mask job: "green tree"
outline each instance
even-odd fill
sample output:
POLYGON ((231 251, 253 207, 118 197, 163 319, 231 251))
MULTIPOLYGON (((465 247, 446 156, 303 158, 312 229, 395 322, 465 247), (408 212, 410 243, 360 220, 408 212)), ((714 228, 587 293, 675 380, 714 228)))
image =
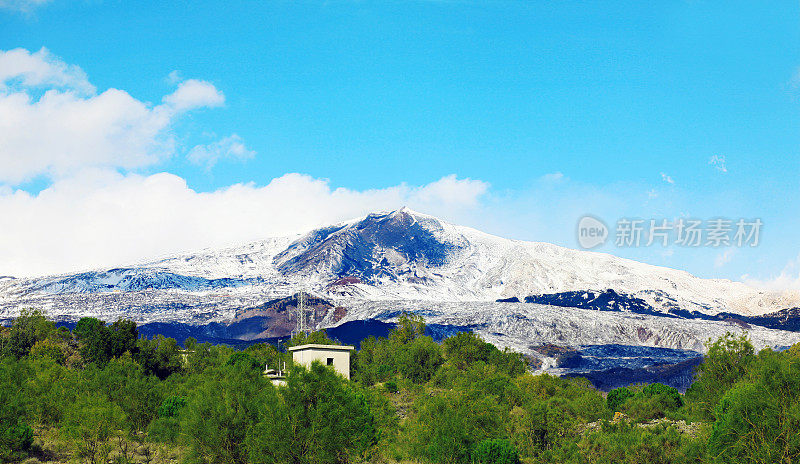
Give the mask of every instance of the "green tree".
POLYGON ((372 446, 376 438, 375 424, 365 395, 352 387, 339 375, 316 361, 308 370, 296 365, 289 374, 286 387, 279 388, 276 396, 263 403, 259 421, 248 436, 248 445, 251 462, 267 463, 326 464, 349 462, 362 455, 372 446))
POLYGON ((61 426, 61 432, 71 445, 75 457, 87 464, 95 464, 106 463, 113 448, 113 439, 118 436, 125 422, 125 415, 121 408, 102 395, 94 394, 80 395, 76 403, 68 408, 61 426))
POLYGON ((315 344, 338 345, 339 343, 329 338, 325 330, 321 330, 313 332, 307 334, 303 332, 299 332, 284 344, 287 348, 306 344, 315 344))
POLYGON ((406 344, 419 337, 423 336, 425 332, 426 326, 423 316, 406 313, 402 313, 398 318, 397 326, 392 331, 389 336, 389 339, 394 342, 402 344, 406 344))
POLYGON ((608 394, 607 397, 607 405, 609 410, 613 412, 619 411, 626 401, 634 396, 634 394, 629 388, 625 387, 622 387, 611 390, 608 394))
POLYGON ((714 411, 715 420, 709 443, 709 451, 719 462, 728 463, 747 462, 785 464, 800 462, 800 406, 800 359, 790 353, 777 353, 765 349, 752 364, 753 370, 749 378, 742 380, 724 394, 714 411))
POLYGON ((227 362, 228 366, 240 365, 246 368, 255 370, 262 369, 261 363, 248 353, 239 351, 241 352, 236 352, 231 355, 227 362))
POLYGON ((188 399, 186 407, 181 412, 181 428, 187 437, 192 456, 197 462, 243 464, 248 462, 248 449, 245 439, 253 426, 260 420, 275 420, 274 411, 263 403, 275 404, 276 400, 274 387, 257 372, 239 365, 228 368, 205 371, 203 375, 196 377, 198 382, 188 399))
POLYGON ((745 335, 737 337, 730 333, 708 345, 708 351, 703 362, 698 368, 695 381, 686 393, 687 398, 691 400, 692 405, 691 409, 694 414, 704 419, 714 419, 714 408, 726 391, 745 376, 755 359, 754 349, 752 344, 745 335))
POLYGON ((37 342, 46 340, 55 330, 55 324, 47 319, 44 313, 38 309, 24 308, 12 325, 9 336, 5 343, 4 351, 18 359, 28 355, 37 342))
POLYGON ((707 456, 703 441, 687 434, 683 434, 674 426, 663 424, 647 427, 642 427, 626 421, 616 423, 604 422, 599 430, 588 431, 556 453, 556 459, 566 462, 573 462, 599 464, 683 464, 712 462, 707 456))
POLYGON ((0 461, 7 461, 18 458, 29 448, 32 442, 32 430, 27 421, 28 415, 23 388, 25 380, 24 366, 11 359, 0 360, 0 461))
POLYGON ((521 354, 510 351, 506 349, 502 351, 493 345, 484 341, 477 333, 466 331, 449 337, 442 342, 446 361, 459 369, 465 369, 470 365, 481 362, 493 365, 500 371, 512 376, 516 376, 525 372, 526 364, 521 354))
POLYGON ((129 428, 135 434, 145 430, 150 422, 157 416, 157 410, 163 399, 157 377, 145 375, 143 368, 128 355, 110 361, 104 370, 98 372, 98 385, 108 398, 122 408, 126 415, 129 428))
POLYGON ((151 339, 141 338, 136 341, 136 353, 134 358, 143 368, 145 373, 149 375, 155 375, 162 380, 174 373, 182 371, 183 367, 183 358, 179 347, 174 339, 165 337, 162 335, 158 335, 151 339))
POLYGON ((471 397, 459 392, 454 391, 430 397, 424 396, 417 399, 414 406, 414 413, 403 430, 403 440, 412 456, 434 463, 446 464, 469 463, 473 446, 477 443, 488 438, 502 438, 507 415, 504 410, 493 397, 471 397))
POLYGON ((443 362, 443 358, 441 352, 441 348, 431 337, 421 336, 408 342, 396 355, 396 362, 399 373, 417 383, 424 383, 431 379, 437 369, 443 362))
POLYGON ((110 343, 111 337, 110 330, 103 321, 96 318, 86 317, 82 317, 78 322, 73 332, 75 336, 81 343, 80 353, 84 360, 89 363, 94 363, 102 367, 110 360, 110 343))

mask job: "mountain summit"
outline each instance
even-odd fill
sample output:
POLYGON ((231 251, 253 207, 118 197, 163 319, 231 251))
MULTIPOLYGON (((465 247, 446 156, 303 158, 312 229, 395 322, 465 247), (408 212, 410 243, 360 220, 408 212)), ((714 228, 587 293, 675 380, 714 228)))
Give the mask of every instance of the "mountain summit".
MULTIPOLYGON (((135 266, 51 277, 0 281, 0 307, 8 311, 20 304, 41 299, 54 304, 57 296, 84 295, 83 300, 97 302, 87 295, 166 291, 171 294, 211 292, 224 295, 286 297, 301 288, 327 298, 352 298, 371 301, 410 300, 438 302, 516 300, 564 302, 564 295, 572 291, 569 301, 605 292, 604 301, 609 300, 607 290, 641 301, 654 311, 667 313, 696 312, 707 314, 729 313, 751 315, 775 311, 790 307, 790 303, 762 293, 742 283, 725 280, 697 278, 684 271, 649 265, 601 253, 574 250, 546 243, 512 240, 490 235, 470 228, 449 223, 405 208, 394 211, 373 213, 358 219, 316 229, 299 236, 269 239, 233 248, 184 255, 135 266)), ((620 307, 617 302, 609 301, 610 307, 620 307)))
MULTIPOLYGON (((703 351, 705 341, 729 332, 746 333, 757 347, 789 345, 800 340, 800 311, 797 304, 763 293, 737 281, 700 279, 682 271, 649 265, 601 253, 574 250, 550 244, 505 239, 406 209, 382 212, 290 237, 272 238, 232 248, 191 253, 139 265, 40 278, 0 280, 0 323, 14 317, 22 307, 37 307, 64 321, 91 315, 110 322, 124 316, 139 322, 148 333, 170 333, 177 337, 236 341, 287 336, 296 324, 297 291, 309 292, 315 327, 347 332, 349 327, 385 327, 402 312, 418 312, 442 336, 461 330, 474 330, 490 342, 541 358, 544 368, 560 373, 556 360, 548 358, 551 345, 582 347, 625 345, 703 351)), ((626 362, 611 349, 613 365, 626 362)))

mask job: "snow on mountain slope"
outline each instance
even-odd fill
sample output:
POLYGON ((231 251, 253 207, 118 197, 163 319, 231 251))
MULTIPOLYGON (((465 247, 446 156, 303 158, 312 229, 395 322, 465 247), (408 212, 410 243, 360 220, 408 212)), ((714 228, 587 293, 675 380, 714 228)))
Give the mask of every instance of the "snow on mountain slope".
POLYGON ((503 239, 466 227, 450 224, 423 214, 402 209, 389 213, 374 213, 362 219, 315 230, 295 239, 278 239, 216 253, 166 260, 148 266, 163 266, 171 272, 217 279, 227 277, 249 278, 258 277, 267 282, 281 281, 300 286, 324 295, 389 300, 419 299, 433 301, 492 301, 502 298, 585 290, 603 291, 609 288, 644 300, 656 309, 678 308, 712 314, 723 312, 746 314, 761 314, 791 306, 793 301, 781 301, 778 296, 760 292, 742 283, 716 279, 701 279, 682 271, 649 265, 600 253, 574 250, 550 244, 503 239))
MULTIPOLYGON (((748 315, 771 312, 798 305, 796 301, 758 291, 742 283, 716 279, 701 279, 682 271, 649 265, 600 253, 574 250, 546 243, 510 240, 446 222, 404 208, 393 212, 379 213, 292 237, 272 238, 238 247, 187 254, 129 267, 31 279, 0 279, 0 315, 13 313, 22 304, 42 305, 60 313, 76 300, 102 310, 109 293, 121 293, 133 312, 141 299, 141 312, 149 312, 159 299, 187 301, 187 307, 203 306, 219 318, 230 315, 236 299, 243 305, 263 298, 282 297, 302 289, 325 297, 377 301, 414 300, 437 302, 492 302, 496 299, 573 292, 603 292, 611 288, 618 294, 640 299, 657 311, 694 311, 706 314, 733 313, 748 315), (215 295, 198 303, 206 295, 215 295)), ((182 311, 179 303, 174 311, 182 311)))

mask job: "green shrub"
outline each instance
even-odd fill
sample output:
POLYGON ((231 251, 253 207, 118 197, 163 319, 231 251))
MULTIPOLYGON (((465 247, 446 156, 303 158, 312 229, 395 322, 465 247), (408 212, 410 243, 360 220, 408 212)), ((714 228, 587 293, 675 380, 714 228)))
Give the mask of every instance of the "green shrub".
POLYGON ((175 417, 159 417, 150 423, 147 428, 147 436, 152 441, 166 443, 174 443, 176 442, 180 432, 180 423, 175 417))
POLYGON ((605 422, 600 430, 589 432, 578 438, 574 457, 569 462, 604 464, 642 463, 647 464, 682 464, 710 462, 707 455, 702 441, 681 433, 675 427, 662 424, 650 427, 641 427, 626 421, 615 423, 605 422))
POLYGON ((315 361, 308 370, 301 366, 295 366, 289 373, 286 386, 278 389, 264 388, 260 395, 264 398, 255 411, 256 422, 247 433, 245 447, 249 453, 248 462, 278 464, 288 463, 303 464, 332 464, 362 460, 365 452, 374 445, 376 438, 375 420, 370 410, 367 396, 331 369, 315 361))
POLYGON ((744 335, 737 337, 730 333, 713 342, 708 343, 708 351, 702 364, 698 367, 695 381, 687 391, 686 396, 690 401, 691 405, 690 410, 693 416, 702 419, 714 419, 714 410, 721 397, 736 383, 745 377, 751 366, 756 360, 752 343, 744 335))
POLYGON ((633 397, 634 393, 626 387, 621 387, 612 390, 608 393, 607 398, 607 405, 609 410, 613 412, 618 411, 628 399, 633 397))
POLYGON ((683 405, 683 399, 677 389, 658 383, 654 383, 645 386, 640 393, 642 396, 649 397, 659 397, 667 408, 677 409, 683 405))
POLYGON ((164 400, 158 410, 158 416, 161 418, 173 418, 177 416, 179 411, 186 405, 186 398, 179 396, 171 396, 164 399, 164 400))
POLYGON ((508 440, 502 439, 487 439, 477 444, 473 453, 473 462, 481 464, 518 464, 520 460, 517 450, 508 440))
POLYGON ((709 450, 722 463, 759 462, 787 464, 800 462, 800 411, 800 358, 763 350, 753 368, 748 380, 743 380, 726 392, 714 410, 715 421, 709 443, 709 450))
POLYGON ((396 382, 392 380, 388 380, 390 381, 385 382, 384 386, 387 391, 391 393, 396 393, 398 390, 398 386, 396 382))

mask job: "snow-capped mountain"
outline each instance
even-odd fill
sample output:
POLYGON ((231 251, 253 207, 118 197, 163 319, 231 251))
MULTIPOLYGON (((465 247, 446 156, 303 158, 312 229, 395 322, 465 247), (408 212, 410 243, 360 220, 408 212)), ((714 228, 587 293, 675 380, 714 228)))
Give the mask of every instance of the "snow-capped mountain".
MULTIPOLYGON (((574 250, 546 243, 511 240, 452 224, 404 208, 390 213, 374 213, 360 219, 314 230, 302 236, 269 239, 239 247, 179 256, 129 267, 31 279, 5 279, 0 282, 0 294, 6 304, 21 297, 144 291, 210 292, 222 290, 237 293, 252 290, 281 297, 301 288, 323 296, 374 300, 489 301, 573 293, 572 298, 583 296, 590 301, 609 289, 618 294, 643 301, 657 311, 682 310, 710 314, 725 313, 757 315, 790 307, 797 303, 775 294, 761 292, 742 283, 718 279, 701 279, 682 271, 645 264, 601 253, 574 250)), ((539 298, 548 304, 554 298, 539 298)), ((610 301, 617 306, 625 303, 610 301)))
MULTIPOLYGON (((182 255, 127 267, 29 279, 0 279, 0 319, 12 318, 22 306, 42 307, 52 316, 73 319, 87 314, 110 320, 125 316, 141 322, 224 323, 258 312, 269 301, 284 298, 302 290, 331 301, 316 322, 322 327, 371 318, 389 320, 398 313, 391 308, 426 310, 430 318, 449 325, 457 313, 458 325, 476 326, 490 337, 503 336, 506 344, 521 347, 541 321, 547 318, 552 327, 536 340, 545 342, 550 335, 568 344, 597 343, 608 337, 609 342, 696 348, 704 342, 704 326, 714 333, 755 324, 766 329, 796 327, 799 302, 781 295, 765 293, 735 281, 697 278, 684 271, 649 265, 601 253, 574 250, 546 243, 509 240, 404 209, 380 213, 290 237, 272 238, 242 246, 182 255), (623 324, 612 334, 589 334, 600 310, 608 324, 623 324), (575 317, 544 317, 557 307, 574 309, 575 317), (591 313, 595 314, 583 325, 574 322, 591 313), (697 321, 681 324, 680 319, 697 321)), ((777 331, 768 336, 762 333, 763 345, 796 336, 777 331)), ((278 315, 275 309, 264 310, 284 328, 291 320, 278 315)))

